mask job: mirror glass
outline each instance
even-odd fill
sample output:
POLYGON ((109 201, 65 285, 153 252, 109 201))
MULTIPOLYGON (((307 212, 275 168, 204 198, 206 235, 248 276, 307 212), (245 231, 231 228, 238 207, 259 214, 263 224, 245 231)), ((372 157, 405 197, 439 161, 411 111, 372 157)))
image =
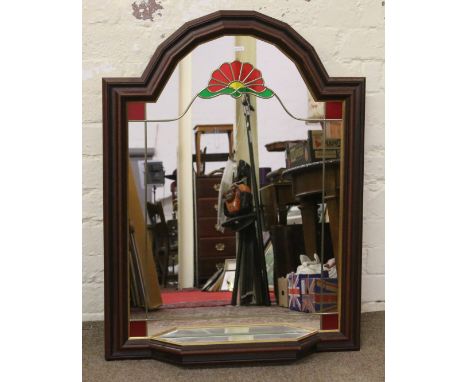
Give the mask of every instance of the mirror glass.
POLYGON ((129 322, 130 337, 151 337, 159 341, 178 341, 182 343, 217 343, 242 337, 243 341, 260 341, 264 338, 297 338, 324 330, 339 330, 341 241, 340 234, 340 192, 344 102, 338 100, 318 102, 293 62, 275 46, 249 36, 226 36, 197 47, 178 64, 157 100, 149 103, 133 102, 127 104, 128 130, 128 162, 129 322))

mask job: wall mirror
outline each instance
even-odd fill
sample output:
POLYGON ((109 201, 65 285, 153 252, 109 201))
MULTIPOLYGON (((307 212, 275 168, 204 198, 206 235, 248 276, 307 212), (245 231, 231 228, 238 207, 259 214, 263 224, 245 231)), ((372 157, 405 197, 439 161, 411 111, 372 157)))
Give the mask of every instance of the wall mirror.
POLYGON ((184 364, 294 360, 312 351, 359 350, 364 106, 365 80, 361 78, 330 78, 312 46, 286 24, 253 11, 220 11, 187 23, 159 46, 141 78, 103 80, 104 132, 105 295, 106 359, 153 358, 184 364))

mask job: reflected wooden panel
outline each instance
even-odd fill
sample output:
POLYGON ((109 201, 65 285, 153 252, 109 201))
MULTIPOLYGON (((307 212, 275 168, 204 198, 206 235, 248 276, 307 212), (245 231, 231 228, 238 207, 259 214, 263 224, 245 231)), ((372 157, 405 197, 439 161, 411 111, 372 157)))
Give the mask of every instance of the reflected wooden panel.
POLYGON ((162 299, 151 246, 151 241, 146 227, 145 220, 138 196, 137 187, 135 179, 130 163, 128 163, 128 224, 132 228, 134 235, 134 249, 135 255, 138 259, 141 267, 141 274, 142 282, 144 286, 145 296, 144 300, 145 304, 148 309, 154 309, 162 305, 162 299))

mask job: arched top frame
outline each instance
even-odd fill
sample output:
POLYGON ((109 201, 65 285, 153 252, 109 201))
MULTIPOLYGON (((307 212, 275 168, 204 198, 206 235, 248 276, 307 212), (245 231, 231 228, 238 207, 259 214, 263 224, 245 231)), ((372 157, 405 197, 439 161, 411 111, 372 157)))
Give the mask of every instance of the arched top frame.
MULTIPOLYGON (((105 359, 139 358, 169 358, 178 363, 191 358, 181 350, 172 350, 172 355, 163 355, 163 350, 152 347, 147 340, 128 340, 128 286, 127 197, 128 125, 127 127, 126 102, 155 102, 161 93, 180 60, 199 45, 226 35, 249 35, 274 45, 294 62, 309 90, 318 101, 344 100, 344 123, 342 177, 343 208, 342 212, 341 237, 342 256, 340 330, 320 333, 320 342, 316 345, 318 351, 337 350, 358 350, 360 345, 361 263, 362 239, 362 208, 364 141, 365 77, 330 77, 312 45, 286 23, 254 11, 218 11, 186 23, 159 45, 140 78, 103 78, 103 181, 104 203, 105 317, 105 359)), ((198 362, 211 362, 211 355, 198 351, 198 362)), ((259 352, 259 359, 271 357, 259 352)), ((296 349, 291 349, 292 354, 298 354, 296 349)))

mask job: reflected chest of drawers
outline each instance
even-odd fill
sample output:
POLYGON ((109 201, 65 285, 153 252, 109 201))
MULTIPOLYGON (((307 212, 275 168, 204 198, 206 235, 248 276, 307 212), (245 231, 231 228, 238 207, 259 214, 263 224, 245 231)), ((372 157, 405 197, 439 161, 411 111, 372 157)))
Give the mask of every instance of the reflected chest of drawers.
POLYGON ((197 285, 200 286, 217 271, 216 264, 224 264, 225 259, 234 259, 236 256, 236 241, 235 232, 227 229, 222 233, 216 230, 218 205, 218 193, 221 180, 221 176, 212 176, 200 175, 196 177, 196 213, 195 217, 196 225, 196 244, 197 250, 196 275, 197 285))

